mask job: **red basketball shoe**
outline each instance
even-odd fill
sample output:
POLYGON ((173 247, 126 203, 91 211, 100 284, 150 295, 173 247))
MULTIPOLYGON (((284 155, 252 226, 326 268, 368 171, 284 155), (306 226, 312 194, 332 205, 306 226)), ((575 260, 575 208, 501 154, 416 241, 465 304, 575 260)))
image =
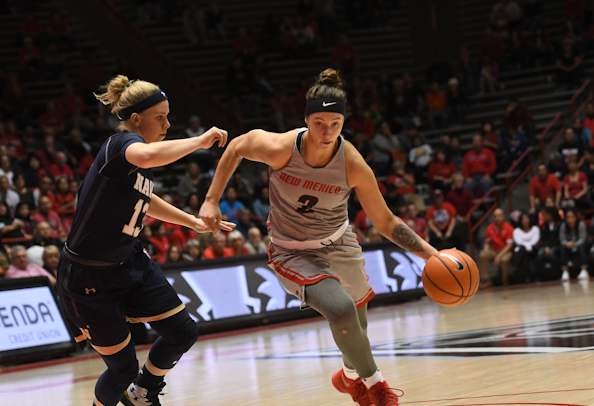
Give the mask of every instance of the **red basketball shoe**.
POLYGON ((340 392, 349 394, 357 405, 362 406, 375 406, 366 387, 362 380, 360 378, 356 380, 352 380, 346 377, 343 370, 341 370, 332 375, 332 385, 340 392))
POLYGON ((388 384, 384 381, 377 383, 370 388, 368 392, 375 406, 398 406, 398 396, 389 388, 388 384))

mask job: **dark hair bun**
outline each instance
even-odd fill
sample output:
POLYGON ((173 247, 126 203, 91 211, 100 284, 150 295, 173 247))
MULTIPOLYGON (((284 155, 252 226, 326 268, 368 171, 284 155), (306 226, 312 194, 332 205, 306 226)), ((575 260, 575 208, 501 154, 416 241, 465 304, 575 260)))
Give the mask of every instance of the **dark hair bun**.
POLYGON ((321 72, 318 76, 316 80, 316 84, 321 85, 337 88, 342 88, 342 81, 337 70, 329 68, 321 72))

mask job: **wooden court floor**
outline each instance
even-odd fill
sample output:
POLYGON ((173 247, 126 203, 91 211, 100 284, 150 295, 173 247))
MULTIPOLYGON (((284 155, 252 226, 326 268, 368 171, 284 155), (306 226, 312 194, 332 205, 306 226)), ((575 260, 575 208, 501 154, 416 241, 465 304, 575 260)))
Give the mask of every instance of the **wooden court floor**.
MULTIPOLYGON (((558 284, 518 289, 482 292, 460 308, 443 308, 425 299, 404 304, 372 309, 369 318, 369 335, 378 364, 390 386, 404 390, 401 405, 457 406, 462 405, 594 405, 594 283, 586 284, 573 283, 569 285, 558 284)), ((327 325, 323 320, 316 320, 217 338, 203 337, 169 374, 162 402, 164 406, 280 405, 285 406, 324 405, 352 405, 350 398, 335 391, 330 382, 331 374, 340 368, 341 362, 327 325)), ((91 406, 94 382, 104 369, 101 359, 91 358, 14 372, 8 370, 0 371, 0 406, 91 406)), ((146 350, 138 353, 141 361, 146 357, 146 350)))

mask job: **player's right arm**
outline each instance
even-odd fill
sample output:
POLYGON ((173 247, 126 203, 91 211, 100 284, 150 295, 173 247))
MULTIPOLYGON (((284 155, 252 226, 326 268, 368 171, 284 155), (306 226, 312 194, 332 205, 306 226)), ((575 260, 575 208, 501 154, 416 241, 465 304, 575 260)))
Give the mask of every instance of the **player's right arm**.
POLYGON ((147 143, 137 142, 132 144, 126 148, 125 155, 126 160, 130 163, 141 168, 148 168, 157 167, 170 164, 182 158, 198 149, 208 149, 218 141, 219 147, 223 147, 226 143, 228 134, 227 131, 213 127, 200 136, 196 137, 174 140, 147 143))
POLYGON ((290 160, 296 136, 298 130, 293 130, 283 134, 273 133, 262 130, 252 130, 245 134, 235 138, 229 144, 222 156, 217 167, 213 181, 198 215, 213 232, 218 232, 220 228, 221 214, 219 206, 220 199, 229 180, 243 158, 266 164, 275 170, 279 169, 287 165, 290 160))

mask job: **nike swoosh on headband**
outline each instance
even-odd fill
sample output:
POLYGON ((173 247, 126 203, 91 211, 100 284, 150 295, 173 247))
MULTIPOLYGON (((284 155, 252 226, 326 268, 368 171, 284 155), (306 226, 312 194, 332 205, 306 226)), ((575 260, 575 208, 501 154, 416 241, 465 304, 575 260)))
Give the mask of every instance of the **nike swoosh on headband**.
POLYGON ((323 107, 327 107, 335 104, 337 103, 335 102, 328 103, 324 102, 322 103, 323 107))

